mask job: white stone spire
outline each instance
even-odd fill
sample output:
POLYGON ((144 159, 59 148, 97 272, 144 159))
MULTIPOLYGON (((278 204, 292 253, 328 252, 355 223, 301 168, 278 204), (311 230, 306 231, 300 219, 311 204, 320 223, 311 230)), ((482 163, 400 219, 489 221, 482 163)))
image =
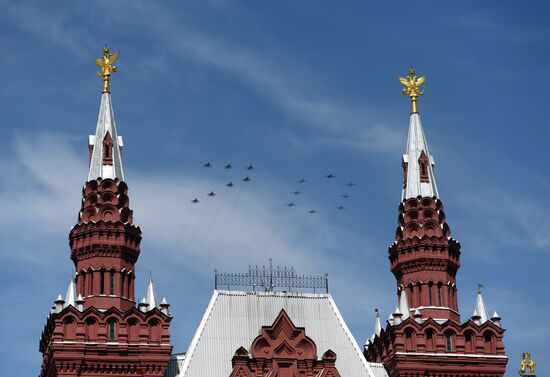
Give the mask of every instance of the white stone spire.
POLYGON ((399 300, 399 310, 402 314, 402 319, 404 320, 410 316, 410 312, 408 304, 406 292, 404 288, 400 291, 399 300))
POLYGON ((439 197, 436 184, 434 172, 435 163, 433 158, 429 153, 425 135, 422 126, 419 113, 411 113, 406 154, 403 155, 403 161, 406 177, 402 192, 402 201, 419 196, 424 197, 439 197))
POLYGON ((480 317, 480 320, 481 324, 487 322, 489 318, 485 303, 484 302, 481 292, 481 285, 478 285, 477 297, 476 308, 475 310, 480 317))
POLYGON ((151 274, 150 276, 147 292, 146 298, 146 302, 148 305, 148 310, 152 310, 158 306, 157 303, 156 293, 155 290, 154 285, 151 274))
POLYGON ((121 152, 123 146, 122 137, 118 136, 115 122, 110 93, 102 93, 101 102, 96 131, 95 135, 89 135, 89 146, 91 153, 88 180, 89 181, 99 178, 108 178, 124 180, 121 152))
POLYGON ((76 297, 77 299, 76 292, 76 287, 73 276, 71 277, 67 291, 64 304, 64 307, 71 305, 76 308, 76 297))
POLYGON ((381 332, 382 328, 380 316, 378 309, 375 310, 376 314, 374 330, 374 335, 375 335, 379 336, 381 332))

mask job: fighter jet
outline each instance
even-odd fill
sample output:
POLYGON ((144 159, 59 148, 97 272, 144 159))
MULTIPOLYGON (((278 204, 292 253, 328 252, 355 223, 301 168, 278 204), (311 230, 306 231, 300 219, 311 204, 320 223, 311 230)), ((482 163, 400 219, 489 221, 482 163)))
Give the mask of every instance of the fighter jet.
POLYGON ((346 183, 346 186, 350 187, 355 186, 355 183, 351 182, 347 182, 349 183, 346 183))
POLYGON ((252 164, 248 166, 245 168, 248 170, 254 170, 255 168, 252 164))
POLYGON ((285 204, 289 207, 292 207, 296 205, 292 202, 285 204))
POLYGON ((332 173, 324 176, 329 179, 335 178, 335 174, 334 176, 332 173))
POLYGON ((233 187, 234 185, 231 181, 227 183, 226 186, 229 187, 233 187))
POLYGON ((245 181, 243 182, 247 182, 251 181, 251 178, 248 176, 247 176, 241 180, 245 181))
POLYGON ((313 210, 308 211, 308 213, 313 214, 317 212, 318 211, 311 209, 313 210))
POLYGON ((209 162, 207 162, 202 165, 207 168, 209 168, 213 166, 213 165, 212 163, 208 161, 209 162))
POLYGON ((352 197, 350 195, 346 193, 346 194, 341 195, 342 198, 346 199, 352 197))
POLYGON ((195 199, 191 200, 192 203, 197 204, 200 202, 196 197, 195 199))
POLYGON ((300 179, 296 181, 299 183, 304 183, 307 181, 303 178, 300 179))
POLYGON ((345 207, 341 205, 336 207, 338 210, 344 210, 345 208, 345 207))
POLYGON ((298 190, 295 191, 291 192, 291 193, 295 195, 299 195, 303 193, 298 190))
POLYGON ((217 195, 212 191, 206 195, 209 195, 207 196, 213 197, 217 195))
POLYGON ((224 168, 225 169, 231 169, 234 167, 229 163, 225 165, 224 168))

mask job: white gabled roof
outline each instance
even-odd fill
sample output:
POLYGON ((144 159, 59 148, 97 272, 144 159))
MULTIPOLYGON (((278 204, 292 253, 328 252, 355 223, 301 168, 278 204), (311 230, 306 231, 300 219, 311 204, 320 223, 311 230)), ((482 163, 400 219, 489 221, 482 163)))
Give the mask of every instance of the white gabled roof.
POLYGON ((419 196, 424 197, 439 197, 434 172, 435 163, 433 158, 429 153, 426 138, 422 126, 419 113, 411 113, 410 120, 406 154, 403 155, 403 160, 407 165, 407 179, 402 191, 402 201, 419 196), (421 182, 419 159, 423 151, 427 157, 429 162, 427 168, 428 178, 428 182, 421 182))
POLYGON ((249 350, 253 341, 260 333, 262 326, 271 326, 283 308, 296 326, 305 328, 306 335, 316 343, 319 358, 329 348, 337 354, 336 366, 342 377, 383 377, 380 370, 374 371, 366 360, 343 319, 330 294, 319 294, 292 292, 258 292, 216 291, 214 293, 186 354, 185 360, 177 377, 230 376, 232 369, 232 358, 238 348, 242 346, 249 350))
POLYGON ((118 179, 124 181, 124 176, 121 156, 122 138, 118 136, 114 116, 110 93, 103 93, 101 99, 101 103, 95 135, 89 135, 89 144, 93 149, 89 169, 88 181, 94 180, 98 178, 107 178, 118 179), (112 139, 112 165, 103 165, 103 140, 108 131, 112 139))

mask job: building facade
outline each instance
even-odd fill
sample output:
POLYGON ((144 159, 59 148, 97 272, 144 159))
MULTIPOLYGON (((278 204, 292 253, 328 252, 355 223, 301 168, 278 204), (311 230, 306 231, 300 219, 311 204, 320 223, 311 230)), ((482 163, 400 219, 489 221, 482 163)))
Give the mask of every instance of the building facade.
POLYGON ((502 377, 507 363, 503 341, 504 330, 496 311, 490 318, 479 288, 475 313, 466 321, 462 322, 458 305, 456 275, 460 265, 460 244, 451 235, 435 180, 435 161, 429 152, 416 103, 425 77, 417 77, 413 69, 401 81, 412 101, 407 149, 402 161, 404 177, 395 241, 389 248, 390 265, 397 282, 398 305, 384 326, 377 312, 374 334, 363 349, 359 347, 329 292, 326 278, 299 277, 291 270, 250 271, 241 275, 229 273, 232 284, 242 277, 254 290, 216 289, 186 353, 171 355, 170 330, 171 315, 166 300, 158 301, 151 276, 145 297, 136 306, 135 287, 135 267, 140 253, 141 229, 134 223, 122 161, 123 140, 117 133, 110 93, 110 75, 117 70, 113 63, 119 58, 106 47, 97 62, 103 82, 100 108, 95 134, 89 137, 89 170, 76 223, 69 233, 71 259, 75 266, 75 277, 71 279, 65 297, 58 296, 48 316, 39 344, 43 359, 40 377, 74 376, 257 377, 471 377, 502 377), (263 291, 255 290, 269 280, 263 291), (313 292, 300 291, 300 288, 313 288, 313 292), (316 288, 327 288, 320 294, 316 288))
POLYGON ((106 46, 102 57, 97 60, 103 81, 100 110, 95 135, 89 136, 89 169, 88 178, 82 190, 82 201, 76 224, 70 231, 71 258, 75 266, 75 278, 71 278, 65 299, 59 295, 49 314, 40 341, 39 348, 43 355, 40 377, 71 376, 163 376, 171 352, 169 324, 172 319, 166 299, 161 302, 157 300, 152 278, 150 278, 146 297, 136 306, 135 293, 135 266, 140 253, 141 231, 133 222, 129 201, 128 187, 125 182, 122 161, 122 138, 117 134, 110 92, 110 75, 117 70, 113 64, 119 53, 112 54, 106 46))
POLYGON ((460 243, 452 237, 435 181, 435 161, 429 150, 418 111, 417 98, 423 93, 420 88, 426 77, 418 77, 412 68, 408 76, 400 79, 404 86, 403 93, 410 96, 412 105, 409 126, 407 149, 402 161, 404 176, 395 240, 388 251, 392 274, 396 277, 398 304, 384 327, 377 312, 374 333, 365 346, 365 357, 369 360, 383 363, 391 377, 404 376, 483 376, 492 377, 503 376, 507 361, 504 350, 503 337, 504 332, 497 312, 489 317, 481 292, 481 287, 478 288, 476 309, 468 320, 462 322, 458 305, 456 275, 460 265, 460 243))

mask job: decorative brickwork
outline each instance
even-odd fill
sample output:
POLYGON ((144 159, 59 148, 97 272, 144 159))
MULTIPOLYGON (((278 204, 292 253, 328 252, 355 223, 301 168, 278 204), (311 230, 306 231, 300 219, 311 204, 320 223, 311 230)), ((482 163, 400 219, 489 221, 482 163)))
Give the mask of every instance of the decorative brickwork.
POLYGON ((451 238, 451 233, 444 214, 442 201, 435 198, 412 198, 400 204, 399 211, 398 226, 395 237, 396 242, 389 247, 389 257, 392 271, 397 281, 398 290, 405 290, 408 298, 411 315, 417 307, 423 316, 441 319, 451 319, 460 323, 456 290, 456 274, 460 264, 460 244, 455 240, 451 238))
POLYGON ((340 377, 335 365, 336 361, 336 355, 332 350, 327 350, 319 361, 317 357, 317 348, 313 340, 306 336, 304 328, 296 327, 285 311, 281 310, 273 325, 262 327, 261 334, 252 342, 250 355, 244 347, 238 348, 232 360, 233 370, 229 377, 261 377, 265 376, 282 377, 301 377, 305 376, 332 377, 340 377))

